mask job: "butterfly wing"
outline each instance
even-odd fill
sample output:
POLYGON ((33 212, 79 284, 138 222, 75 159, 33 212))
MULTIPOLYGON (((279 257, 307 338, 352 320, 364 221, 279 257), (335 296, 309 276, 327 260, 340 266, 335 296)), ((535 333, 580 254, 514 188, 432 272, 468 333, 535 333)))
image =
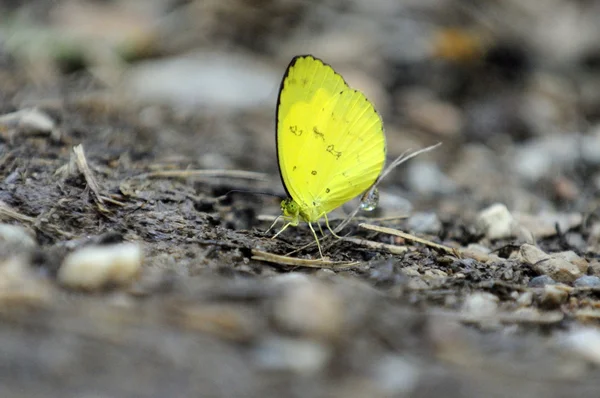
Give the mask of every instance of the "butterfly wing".
POLYGON ((289 196, 297 202, 304 211, 307 221, 315 220, 365 191, 376 179, 381 172, 385 161, 385 140, 381 118, 370 103, 362 93, 349 87, 340 76, 329 66, 311 56, 301 56, 293 59, 283 79, 278 102, 277 129, 277 143, 279 166, 283 184, 289 196))

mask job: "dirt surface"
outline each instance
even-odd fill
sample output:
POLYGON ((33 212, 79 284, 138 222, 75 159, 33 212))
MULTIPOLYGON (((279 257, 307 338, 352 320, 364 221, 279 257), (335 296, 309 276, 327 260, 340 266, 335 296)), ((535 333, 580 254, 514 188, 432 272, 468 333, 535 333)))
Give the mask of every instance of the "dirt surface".
MULTIPOLYGON (((440 397, 597 397, 600 356, 600 224, 597 195, 600 190, 599 58, 596 2, 482 2, 476 9, 445 2, 435 5, 379 1, 371 8, 358 1, 343 7, 335 2, 270 1, 260 6, 241 2, 168 1, 132 2, 0 2, 0 333, 0 396, 5 397, 440 397), (304 265, 255 260, 257 252, 320 260, 307 225, 291 228, 274 240, 268 228, 280 212, 278 195, 283 195, 275 154, 274 121, 276 91, 287 62, 296 53, 313 53, 327 61, 373 100, 385 120, 389 162, 407 150, 443 142, 442 146, 395 169, 380 185, 381 201, 375 213, 361 213, 341 233, 346 238, 322 240, 328 263, 304 265), (105 280, 87 267, 69 282, 66 269, 74 263, 95 265, 121 247, 142 251, 143 259, 127 255, 105 280), (361 222, 411 233, 414 239, 366 229, 361 222), (104 249, 77 262, 73 256, 91 248, 104 249), (76 285, 92 275, 103 281, 95 285, 76 285), (553 21, 563 36, 546 32, 553 21)), ((331 215, 334 225, 356 206, 354 202, 331 215)))

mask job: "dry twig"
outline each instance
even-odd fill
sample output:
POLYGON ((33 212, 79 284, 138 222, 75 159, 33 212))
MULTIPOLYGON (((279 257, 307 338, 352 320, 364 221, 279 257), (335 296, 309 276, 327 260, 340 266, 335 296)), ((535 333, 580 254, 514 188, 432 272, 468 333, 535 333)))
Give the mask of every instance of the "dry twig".
POLYGON ((252 259, 282 265, 294 267, 321 268, 325 268, 337 270, 355 267, 361 263, 357 262, 338 262, 319 259, 317 260, 302 259, 278 255, 254 249, 252 251, 252 259))
POLYGON ((405 239, 420 243, 433 248, 444 251, 449 254, 458 255, 457 249, 446 246, 438 244, 429 240, 423 239, 411 234, 405 233, 396 229, 369 224, 362 223, 358 226, 365 229, 397 236, 401 237, 405 239))
POLYGON ((190 178, 194 177, 207 178, 216 178, 220 177, 229 178, 246 179, 250 180, 265 181, 267 180, 267 176, 263 173, 240 170, 223 170, 216 169, 212 170, 162 170, 141 174, 134 177, 139 179, 165 177, 182 178, 190 178))
POLYGON ((98 184, 90 168, 89 168, 82 144, 81 144, 74 147, 73 149, 77 166, 80 172, 83 174, 87 184, 93 194, 93 196, 98 207, 101 211, 105 212, 109 211, 104 207, 104 201, 100 193, 100 189, 98 184))

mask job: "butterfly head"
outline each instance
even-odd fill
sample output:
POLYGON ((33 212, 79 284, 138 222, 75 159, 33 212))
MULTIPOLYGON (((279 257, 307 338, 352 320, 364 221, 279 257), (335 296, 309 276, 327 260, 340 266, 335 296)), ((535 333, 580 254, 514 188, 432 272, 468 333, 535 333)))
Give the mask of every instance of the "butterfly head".
POLYGON ((284 217, 291 220, 291 224, 295 226, 299 224, 300 207, 297 202, 296 202, 291 198, 285 198, 281 203, 281 209, 284 217))

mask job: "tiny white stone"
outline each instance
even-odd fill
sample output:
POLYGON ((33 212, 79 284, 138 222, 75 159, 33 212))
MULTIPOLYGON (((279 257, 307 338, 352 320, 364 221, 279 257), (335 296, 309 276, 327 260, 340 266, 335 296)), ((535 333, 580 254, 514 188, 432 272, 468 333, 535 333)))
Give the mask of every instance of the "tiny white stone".
POLYGON ((498 239, 507 238, 514 235, 515 220, 507 208, 504 204, 496 203, 480 212, 476 221, 476 227, 489 239, 498 239))
POLYGON ((375 377, 378 382, 378 386, 387 394, 392 395, 402 394, 401 395, 412 393, 417 386, 421 373, 416 363, 411 362, 409 359, 401 356, 386 356, 376 363, 374 369, 375 377))
POLYGON ((288 338, 283 338, 271 337, 258 344, 255 353, 257 364, 264 369, 269 370, 290 371, 301 374, 310 375, 321 371, 331 356, 331 347, 323 343, 312 340, 288 338))
POLYGON ((498 297, 490 293, 480 292, 475 292, 466 297, 462 307, 462 312, 470 316, 477 317, 483 317, 481 318, 489 317, 495 314, 497 310, 499 301, 498 297))
POLYGON ((58 273, 58 279, 61 284, 70 288, 89 289, 98 289, 110 284, 125 285, 131 282, 139 273, 142 263, 143 254, 140 245, 129 243, 113 245, 85 247, 72 253, 66 257, 58 273))
POLYGON ((25 249, 30 249, 36 247, 37 243, 33 237, 33 233, 29 230, 23 227, 17 225, 5 224, 0 224, 0 241, 13 247, 17 247, 25 249))
POLYGON ((273 317, 276 324, 284 331, 297 335, 326 338, 332 338, 339 334, 343 323, 342 315, 343 311, 342 299, 333 287, 313 278, 303 278, 299 276, 293 277, 289 276, 285 281, 279 280, 280 286, 285 286, 279 299, 275 301, 273 308, 273 317))
POLYGON ((589 327, 574 330, 567 335, 564 340, 567 346, 571 348, 575 353, 589 361, 595 363, 596 365, 600 365, 600 333, 597 329, 589 327))

